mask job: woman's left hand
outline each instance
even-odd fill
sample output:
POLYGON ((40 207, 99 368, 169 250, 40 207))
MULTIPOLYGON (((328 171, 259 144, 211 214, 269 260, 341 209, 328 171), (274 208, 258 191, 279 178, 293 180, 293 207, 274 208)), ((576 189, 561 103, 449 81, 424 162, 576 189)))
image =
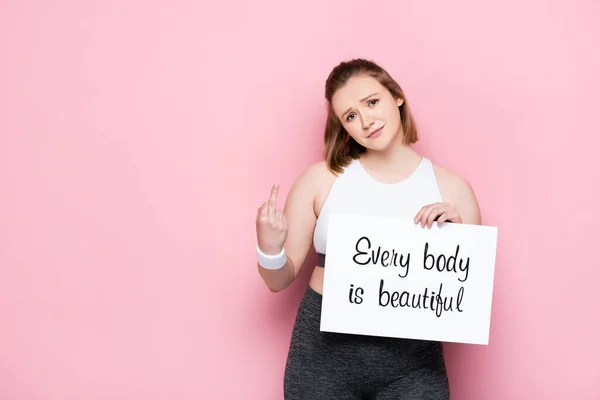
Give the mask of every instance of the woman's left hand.
POLYGON ((462 220, 457 210, 448 203, 442 202, 444 203, 434 203, 423 207, 417 214, 414 219, 415 225, 420 223, 423 228, 426 224, 430 228, 437 217, 438 225, 446 221, 456 223, 462 223, 462 220))

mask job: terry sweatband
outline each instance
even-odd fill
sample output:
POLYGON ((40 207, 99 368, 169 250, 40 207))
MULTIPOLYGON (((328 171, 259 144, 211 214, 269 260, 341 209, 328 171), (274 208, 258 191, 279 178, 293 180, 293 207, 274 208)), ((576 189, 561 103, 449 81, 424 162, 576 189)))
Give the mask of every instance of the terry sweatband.
POLYGON ((257 260, 259 264, 264 268, 272 270, 281 269, 287 263, 287 258, 284 247, 279 254, 275 255, 268 255, 262 252, 257 244, 256 248, 257 254, 257 260))

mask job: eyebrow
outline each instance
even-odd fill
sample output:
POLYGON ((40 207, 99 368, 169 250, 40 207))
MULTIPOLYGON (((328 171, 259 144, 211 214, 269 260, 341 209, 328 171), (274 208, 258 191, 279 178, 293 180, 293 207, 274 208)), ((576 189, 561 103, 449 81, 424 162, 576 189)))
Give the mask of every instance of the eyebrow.
MULTIPOLYGON (((360 100, 360 102, 363 102, 373 96, 378 94, 378 91, 367 96, 360 100)), ((343 118, 350 110, 351 112, 352 107, 351 107, 343 113, 341 117, 343 118)))

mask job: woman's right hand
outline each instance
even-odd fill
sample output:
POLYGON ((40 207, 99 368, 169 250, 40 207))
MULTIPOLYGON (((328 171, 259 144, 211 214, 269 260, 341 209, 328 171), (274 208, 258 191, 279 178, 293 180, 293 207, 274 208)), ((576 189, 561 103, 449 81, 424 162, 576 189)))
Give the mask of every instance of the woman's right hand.
POLYGON ((272 188, 268 201, 258 208, 256 220, 257 238, 257 243, 260 250, 264 253, 270 255, 275 255, 280 253, 284 246, 288 233, 288 226, 287 219, 281 210, 277 210, 277 197, 279 190, 279 185, 275 184, 272 188))

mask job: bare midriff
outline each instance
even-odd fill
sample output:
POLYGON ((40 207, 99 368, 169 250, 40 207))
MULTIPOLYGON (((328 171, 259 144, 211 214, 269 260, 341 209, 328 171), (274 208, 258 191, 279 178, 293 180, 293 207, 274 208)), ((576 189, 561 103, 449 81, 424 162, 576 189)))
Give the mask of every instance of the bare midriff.
POLYGON ((320 294, 322 294, 323 290, 324 268, 316 265, 313 271, 309 282, 309 286, 314 290, 320 294))

